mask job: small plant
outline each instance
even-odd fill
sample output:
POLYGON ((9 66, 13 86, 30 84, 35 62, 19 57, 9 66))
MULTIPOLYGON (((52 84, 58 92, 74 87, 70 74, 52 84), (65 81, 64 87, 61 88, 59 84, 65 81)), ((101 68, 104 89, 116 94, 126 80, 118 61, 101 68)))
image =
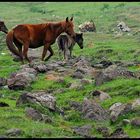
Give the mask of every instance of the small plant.
POLYGON ((103 4, 103 7, 101 9, 103 12, 106 8, 108 11, 109 7, 109 4, 103 4))

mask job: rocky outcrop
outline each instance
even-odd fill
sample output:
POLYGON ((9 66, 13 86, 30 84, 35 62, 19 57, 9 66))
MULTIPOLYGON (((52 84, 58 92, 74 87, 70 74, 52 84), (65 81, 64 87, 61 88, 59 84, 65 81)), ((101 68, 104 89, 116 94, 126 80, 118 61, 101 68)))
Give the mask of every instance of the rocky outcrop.
POLYGON ((82 104, 82 112, 83 118, 92 120, 96 121, 100 121, 107 120, 109 118, 108 113, 105 109, 103 109, 98 103, 97 104, 95 100, 84 99, 83 103, 82 104))
POLYGON ((95 78, 95 84, 99 86, 100 85, 104 83, 112 80, 115 79, 120 76, 128 78, 138 78, 136 74, 136 73, 129 71, 122 67, 118 67, 117 65, 112 65, 107 68, 103 70, 97 72, 99 73, 96 73, 95 78))
POLYGON ((40 104, 40 105, 49 109, 52 111, 55 111, 56 109, 56 99, 51 95, 50 95, 43 91, 39 91, 41 92, 27 93, 25 93, 19 96, 19 98, 17 100, 16 105, 19 106, 23 104, 29 103, 40 104))

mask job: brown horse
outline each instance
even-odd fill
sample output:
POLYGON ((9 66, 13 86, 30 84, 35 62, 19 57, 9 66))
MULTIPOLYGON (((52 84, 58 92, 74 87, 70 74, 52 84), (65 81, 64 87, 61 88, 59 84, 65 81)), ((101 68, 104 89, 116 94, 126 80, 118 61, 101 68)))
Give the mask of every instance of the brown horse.
POLYGON ((1 31, 7 34, 8 32, 8 30, 4 22, 5 21, 1 21, 0 19, 0 31, 1 31))
POLYGON ((26 24, 18 25, 9 32, 8 33, 6 38, 6 42, 9 49, 12 53, 20 57, 20 58, 23 64, 24 56, 29 63, 31 62, 27 55, 28 51, 28 48, 36 48, 40 47, 44 45, 43 53, 42 54, 42 61, 47 60, 54 54, 52 49, 51 46, 51 45, 55 43, 56 38, 63 32, 65 32, 72 37, 76 37, 75 36, 73 21, 73 17, 69 20, 67 16, 66 20, 59 22, 49 22, 45 24, 26 24), (47 51, 48 49, 50 53, 50 55, 45 59, 44 59, 46 55, 47 51), (14 43, 18 49, 18 50, 15 48, 14 43), (22 50, 22 44, 23 46, 23 53, 22 50))

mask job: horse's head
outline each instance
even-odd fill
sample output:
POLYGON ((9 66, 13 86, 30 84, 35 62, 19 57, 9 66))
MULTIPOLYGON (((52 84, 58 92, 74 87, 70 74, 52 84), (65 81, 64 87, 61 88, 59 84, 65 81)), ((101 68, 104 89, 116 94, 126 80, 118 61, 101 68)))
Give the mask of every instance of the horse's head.
POLYGON ((81 49, 83 49, 83 33, 76 33, 76 37, 75 40, 77 44, 78 44, 81 49))
POLYGON ((0 31, 1 31, 7 34, 8 32, 8 30, 4 22, 5 21, 0 21, 0 31))
POLYGON ((75 34, 74 30, 73 17, 71 17, 70 21, 67 16, 65 23, 65 31, 69 36, 74 37, 75 37, 76 34, 75 34))

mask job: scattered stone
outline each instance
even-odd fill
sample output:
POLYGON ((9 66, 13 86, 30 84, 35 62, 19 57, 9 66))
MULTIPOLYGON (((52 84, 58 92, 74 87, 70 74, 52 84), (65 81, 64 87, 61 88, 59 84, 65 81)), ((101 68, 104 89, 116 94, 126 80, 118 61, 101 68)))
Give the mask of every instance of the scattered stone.
POLYGON ((125 24, 122 20, 121 22, 119 22, 117 26, 120 31, 125 32, 130 32, 131 30, 130 29, 126 24, 126 22, 125 24))
POLYGON ((136 74, 133 72, 127 70, 127 69, 120 67, 119 67, 116 65, 112 65, 107 68, 103 70, 98 71, 98 73, 96 73, 95 78, 95 85, 99 86, 100 85, 104 83, 112 80, 118 77, 118 76, 122 76, 128 78, 137 78, 136 74))
POLYGON ((127 125, 130 124, 130 120, 126 119, 123 119, 122 122, 123 125, 127 125))
POLYGON ((118 128, 112 133, 111 134, 109 138, 128 138, 130 137, 126 134, 122 128, 118 128))
POLYGON ((81 85, 86 86, 84 85, 92 84, 93 81, 88 79, 81 79, 80 81, 81 85))
POLYGON ((34 67, 35 71, 36 70, 40 73, 44 73, 48 70, 46 65, 44 64, 40 64, 35 66, 34 67))
POLYGON ((44 123, 52 123, 53 122, 51 118, 49 116, 45 115, 42 114, 43 119, 44 123))
POLYGON ((40 112, 32 108, 26 108, 25 111, 26 116, 31 119, 35 121, 42 121, 43 119, 43 118, 40 112))
POLYGON ((0 102, 0 107, 9 107, 9 104, 8 104, 4 102, 0 102))
POLYGON ((82 73, 78 71, 79 72, 73 72, 75 73, 71 76, 74 78, 81 79, 84 77, 82 73))
POLYGON ((97 121, 101 121, 105 120, 109 118, 108 113, 107 111, 102 108, 99 104, 97 104, 95 100, 92 100, 84 99, 82 106, 82 110, 83 116, 84 118, 97 121))
POLYGON ((3 138, 8 138, 8 137, 4 135, 0 135, 1 140, 3 138))
POLYGON ((110 112, 110 120, 113 122, 115 122, 118 118, 121 114, 122 115, 126 114, 131 111, 132 111, 132 104, 129 103, 125 104, 120 103, 116 103, 112 105, 109 110, 110 110, 111 114, 110 112))
POLYGON ((140 118, 135 118, 131 120, 131 125, 136 127, 140 127, 140 118))
POLYGON ((3 86, 5 86, 7 82, 8 81, 4 78, 1 78, 0 76, 0 87, 3 86))
POLYGON ((23 104, 29 103, 33 103, 42 105, 42 106, 47 108, 51 110, 51 111, 55 111, 56 107, 56 100, 53 96, 48 94, 44 91, 37 91, 39 92, 29 93, 25 93, 19 96, 19 98, 17 100, 16 105, 19 106, 23 104))
POLYGON ((102 91, 98 90, 91 92, 92 96, 97 97, 98 97, 100 101, 104 101, 104 100, 112 98, 108 95, 108 94, 102 91))
POLYGON ((103 60, 105 61, 101 61, 101 62, 94 65, 92 66, 95 68, 102 68, 100 69, 106 68, 114 64, 112 63, 114 62, 103 60))
POLYGON ((87 138, 87 137, 90 138, 93 136, 90 136, 90 132, 92 128, 92 126, 90 125, 86 125, 79 127, 75 127, 71 128, 75 131, 73 132, 79 135, 87 138))
POLYGON ((137 99, 133 101, 132 106, 133 109, 140 107, 140 99, 137 99))
POLYGON ((71 83, 69 87, 69 89, 80 89, 82 87, 83 88, 82 84, 81 83, 77 81, 78 82, 74 81, 76 82, 71 83))
POLYGON ((81 103, 74 101, 70 101, 69 104, 71 108, 74 108, 74 110, 81 111, 82 111, 82 107, 81 103))
POLYGON ((13 129, 10 129, 6 131, 6 135, 11 136, 17 136, 22 134, 24 132, 20 129, 16 128, 11 128, 13 129))
POLYGON ((37 73, 33 68, 23 67, 23 69, 16 73, 12 73, 10 77, 7 81, 8 88, 14 90, 22 90, 26 88, 27 87, 29 87, 32 82, 35 81, 35 80, 37 73))
POLYGON ((96 130, 104 136, 102 137, 109 137, 110 133, 109 128, 105 127, 98 127, 96 130))
POLYGON ((79 30, 82 32, 96 32, 96 27, 93 21, 89 21, 91 22, 86 22, 82 24, 79 25, 79 30))

